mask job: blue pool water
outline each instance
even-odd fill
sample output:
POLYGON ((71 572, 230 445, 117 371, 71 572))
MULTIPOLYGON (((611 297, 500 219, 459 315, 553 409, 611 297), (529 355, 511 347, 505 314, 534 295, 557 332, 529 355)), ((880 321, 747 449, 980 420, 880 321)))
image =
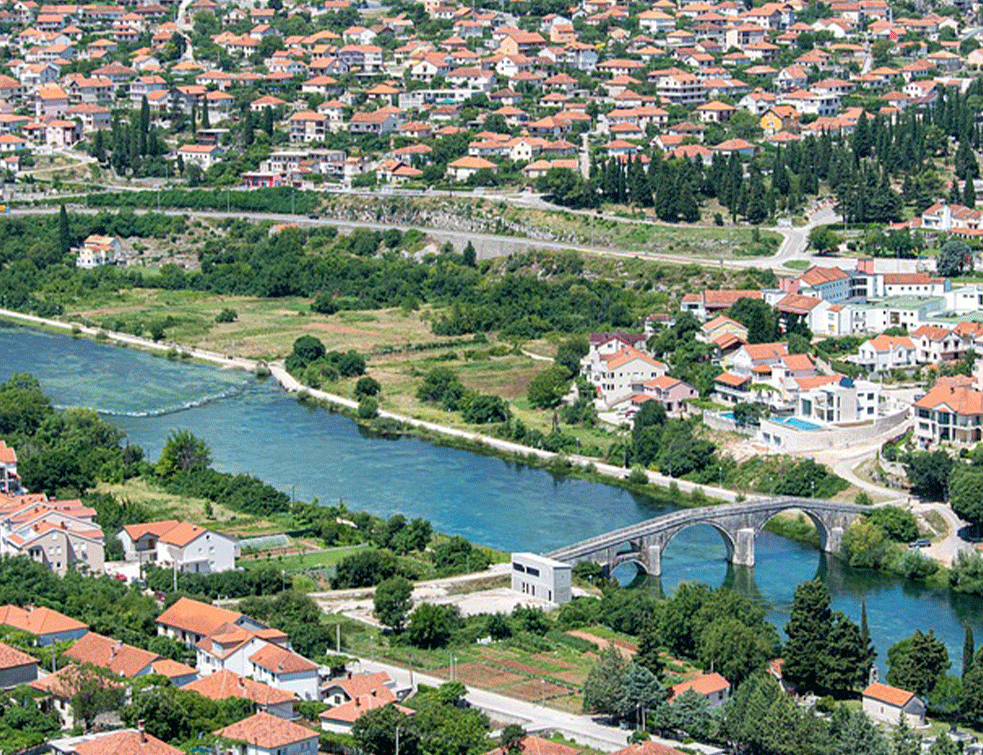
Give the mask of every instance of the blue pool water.
POLYGON ((811 431, 821 429, 819 425, 794 417, 786 417, 784 418, 772 418, 772 421, 800 430, 807 431, 811 431))

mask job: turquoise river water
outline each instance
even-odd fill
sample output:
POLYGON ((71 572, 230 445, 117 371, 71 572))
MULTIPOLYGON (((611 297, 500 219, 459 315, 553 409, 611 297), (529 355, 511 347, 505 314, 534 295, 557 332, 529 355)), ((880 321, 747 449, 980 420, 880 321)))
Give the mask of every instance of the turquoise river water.
MULTIPOLYGON (((302 500, 343 501, 351 508, 386 517, 394 513, 428 518, 437 529, 503 550, 545 551, 673 510, 666 502, 606 485, 565 478, 503 460, 408 438, 390 440, 366 436, 349 420, 321 409, 304 408, 271 381, 258 381, 245 373, 174 362, 141 352, 0 323, 0 381, 19 371, 33 373, 58 406, 89 406, 103 413, 145 449, 149 458, 156 458, 170 429, 186 428, 208 441, 218 470, 253 474, 302 500)), ((833 606, 859 621, 861 597, 866 597, 869 623, 882 669, 888 647, 917 629, 933 629, 948 645, 954 669, 959 666, 963 624, 969 623, 980 637, 983 600, 925 588, 920 584, 869 571, 851 569, 809 547, 764 532, 756 544, 757 565, 752 569, 729 567, 719 535, 709 527, 692 527, 673 540, 663 559, 662 588, 670 591, 682 581, 702 581, 715 586, 726 583, 756 598, 780 628, 785 625, 794 589, 798 583, 821 574, 833 594, 833 606)))

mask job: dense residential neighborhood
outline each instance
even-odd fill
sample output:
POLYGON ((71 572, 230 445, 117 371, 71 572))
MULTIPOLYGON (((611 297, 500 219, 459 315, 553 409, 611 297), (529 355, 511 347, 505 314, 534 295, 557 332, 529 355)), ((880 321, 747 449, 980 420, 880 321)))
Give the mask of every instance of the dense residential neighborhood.
POLYGON ((970 1, 517 0, 461 3, 438 0, 137 0, 116 6, 10 0, 0 13, 0 755, 601 755, 854 755, 983 753, 983 650, 976 649, 983 584, 983 245, 982 9, 970 1), (239 413, 224 425, 213 416, 233 404, 239 413))

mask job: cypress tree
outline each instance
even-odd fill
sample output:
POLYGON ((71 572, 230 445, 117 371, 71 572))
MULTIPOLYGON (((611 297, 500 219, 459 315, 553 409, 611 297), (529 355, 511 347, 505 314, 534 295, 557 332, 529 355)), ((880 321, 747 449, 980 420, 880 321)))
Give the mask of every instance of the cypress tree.
POLYGON ((61 203, 59 212, 58 231, 59 252, 63 255, 70 253, 71 249, 71 234, 69 222, 65 205, 61 203))
POLYGON ((963 203, 970 208, 974 208, 976 203, 975 181, 972 179, 968 179, 965 183, 963 198, 963 203))
POLYGON ((267 135, 272 138, 274 134, 274 121, 272 109, 268 105, 264 110, 264 119, 263 128, 267 135))
POLYGON ((149 134, 150 126, 150 111, 147 97, 144 95, 141 100, 140 119, 140 127, 143 134, 149 134))
POLYGON ((210 128, 210 119, 209 110, 206 102, 202 109, 201 118, 201 128, 206 129, 210 128))
POLYGON ((962 654, 962 669, 961 675, 964 679, 968 673, 972 668, 974 664, 975 649, 974 634, 971 626, 967 624, 964 629, 964 640, 962 654))
POLYGON ((832 630, 833 622, 828 589, 820 580, 813 580, 799 585, 795 590, 790 617, 785 629, 788 639, 784 651, 783 675, 801 691, 812 691, 820 689, 820 681, 823 675, 822 658, 832 630))

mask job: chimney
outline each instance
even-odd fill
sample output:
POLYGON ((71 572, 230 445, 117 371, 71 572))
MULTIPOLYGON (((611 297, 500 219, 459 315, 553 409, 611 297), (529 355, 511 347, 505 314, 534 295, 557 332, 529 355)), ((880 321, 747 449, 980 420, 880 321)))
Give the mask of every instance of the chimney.
POLYGON ((377 695, 377 691, 376 689, 372 689, 370 693, 372 697, 376 697, 377 695))
POLYGON ((355 704, 356 708, 359 708, 361 705, 360 699, 361 698, 357 697, 355 699, 355 704))
POLYGON ((141 743, 147 743, 147 738, 146 733, 144 727, 144 719, 140 719, 138 722, 138 729, 141 743))

